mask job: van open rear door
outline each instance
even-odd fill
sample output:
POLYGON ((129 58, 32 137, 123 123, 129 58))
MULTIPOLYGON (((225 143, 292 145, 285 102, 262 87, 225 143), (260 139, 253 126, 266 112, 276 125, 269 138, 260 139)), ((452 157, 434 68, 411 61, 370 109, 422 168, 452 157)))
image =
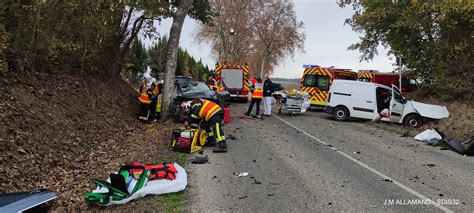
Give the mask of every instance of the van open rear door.
POLYGON ((389 112, 390 110, 390 118, 389 118, 391 122, 401 123, 402 122, 401 120, 403 116, 404 108, 404 100, 398 88, 393 85, 392 86, 392 97, 390 103, 390 107, 389 112))

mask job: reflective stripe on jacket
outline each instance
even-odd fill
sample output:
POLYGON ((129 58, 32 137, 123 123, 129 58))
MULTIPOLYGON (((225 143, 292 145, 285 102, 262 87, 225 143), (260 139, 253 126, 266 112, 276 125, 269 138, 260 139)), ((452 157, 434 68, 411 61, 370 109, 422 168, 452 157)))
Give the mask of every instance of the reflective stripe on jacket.
POLYGON ((162 95, 160 94, 157 98, 157 103, 155 112, 160 113, 161 111, 161 103, 162 95))
POLYGON ((148 87, 144 88, 143 88, 139 98, 139 101, 144 104, 151 104, 152 101, 151 100, 148 96, 147 90, 150 88, 148 87))
POLYGON ((255 99, 262 99, 263 97, 263 84, 261 83, 255 83, 254 88, 254 92, 252 94, 252 98, 255 99))
POLYGON ((201 107, 199 111, 199 118, 203 119, 204 117, 205 121, 209 121, 211 117, 221 110, 221 107, 217 104, 211 101, 200 99, 201 103, 202 103, 201 107))

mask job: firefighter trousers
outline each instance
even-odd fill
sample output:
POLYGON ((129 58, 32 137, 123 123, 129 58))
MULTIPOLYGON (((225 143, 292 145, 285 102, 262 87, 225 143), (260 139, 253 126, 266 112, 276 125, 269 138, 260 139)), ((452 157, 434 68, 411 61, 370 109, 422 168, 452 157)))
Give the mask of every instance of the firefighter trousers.
POLYGON ((262 99, 252 99, 248 109, 247 114, 251 114, 252 110, 254 105, 256 105, 256 114, 254 115, 259 115, 260 113, 260 104, 262 99))
POLYGON ((212 144, 215 143, 225 143, 225 136, 222 126, 223 114, 221 113, 217 113, 208 121, 203 120, 201 123, 201 128, 205 130, 208 134, 208 143, 212 144))
POLYGON ((150 116, 150 104, 148 104, 140 103, 140 108, 139 119, 144 121, 148 121, 148 120, 150 116))

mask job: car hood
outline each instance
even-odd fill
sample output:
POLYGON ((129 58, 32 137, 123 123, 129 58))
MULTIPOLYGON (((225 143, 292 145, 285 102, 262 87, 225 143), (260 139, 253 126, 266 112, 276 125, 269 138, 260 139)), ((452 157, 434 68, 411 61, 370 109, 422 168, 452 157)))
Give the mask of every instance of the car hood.
POLYGON ((449 117, 449 113, 446 107, 444 106, 428 104, 418 102, 414 101, 409 101, 409 103, 411 103, 413 107, 421 116, 434 119, 440 119, 449 117))
POLYGON ((182 93, 181 97, 191 99, 195 98, 210 99, 216 99, 216 95, 215 92, 211 91, 192 91, 188 92, 182 93))

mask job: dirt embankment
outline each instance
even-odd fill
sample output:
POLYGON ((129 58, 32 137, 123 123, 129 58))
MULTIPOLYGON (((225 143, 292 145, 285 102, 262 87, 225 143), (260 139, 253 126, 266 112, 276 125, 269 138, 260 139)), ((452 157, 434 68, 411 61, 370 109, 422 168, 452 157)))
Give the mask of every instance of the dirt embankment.
POLYGON ((470 137, 474 137, 474 106, 472 102, 459 100, 455 101, 448 101, 442 100, 438 98, 428 97, 422 97, 419 95, 413 94, 410 98, 416 101, 424 103, 435 104, 439 105, 446 106, 449 112, 449 118, 442 119, 438 121, 429 122, 421 127, 420 127, 419 131, 429 128, 437 128, 441 131, 446 134, 446 137, 451 138, 457 139, 461 141, 469 139, 470 137))
POLYGON ((118 78, 102 79, 62 73, 47 74, 43 73, 30 73, 26 74, 10 74, 0 78, 0 193, 26 191, 38 188, 48 188, 58 192, 59 198, 55 207, 61 206, 74 209, 86 207, 83 197, 93 187, 88 180, 95 178, 105 179, 109 172, 116 170, 119 164, 129 160, 154 161, 169 161, 171 157, 168 150, 163 128, 157 128, 158 124, 146 126, 136 119, 137 107, 137 94, 123 81, 118 78))

